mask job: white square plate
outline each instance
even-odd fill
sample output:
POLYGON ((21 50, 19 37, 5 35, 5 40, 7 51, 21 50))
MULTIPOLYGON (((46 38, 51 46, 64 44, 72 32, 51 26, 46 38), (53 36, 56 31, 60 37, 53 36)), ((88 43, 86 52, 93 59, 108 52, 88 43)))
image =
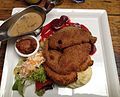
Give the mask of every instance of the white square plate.
MULTIPOLYGON (((85 85, 76 89, 73 89, 56 87, 52 90, 50 90, 46 91, 43 97, 68 97, 119 97, 120 93, 120 90, 118 78, 116 66, 114 56, 110 33, 108 21, 107 14, 105 10, 97 10, 77 9, 53 9, 52 11, 47 14, 47 17, 45 22, 44 25, 48 23, 53 19, 55 18, 59 18, 62 15, 67 15, 71 20, 72 21, 78 23, 83 24, 88 27, 92 34, 92 35, 97 37, 96 48, 97 46, 97 51, 92 57, 93 61, 94 59, 94 64, 92 67, 92 72, 93 72, 91 80, 85 85)), ((15 67, 18 62, 19 57, 16 53, 14 49, 14 44, 15 40, 11 40, 9 41, 8 41, 5 58, 4 64, 3 73, 1 84, 1 95, 0 97, 22 97, 17 93, 19 92, 12 91, 12 86, 14 82, 14 76, 13 71, 15 67)), ((25 92, 25 97, 39 97, 33 92, 35 91, 34 87, 34 83, 33 85, 28 87, 25 92)), ((14 8, 12 14, 14 14, 24 9, 22 8, 14 8)))

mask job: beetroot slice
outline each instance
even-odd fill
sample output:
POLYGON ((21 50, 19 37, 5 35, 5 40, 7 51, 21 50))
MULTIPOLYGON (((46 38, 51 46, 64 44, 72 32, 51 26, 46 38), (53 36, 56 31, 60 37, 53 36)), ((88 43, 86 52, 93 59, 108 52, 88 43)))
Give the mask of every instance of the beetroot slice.
POLYGON ((89 31, 88 28, 81 24, 80 26, 82 27, 80 28, 86 30, 84 31, 89 31))

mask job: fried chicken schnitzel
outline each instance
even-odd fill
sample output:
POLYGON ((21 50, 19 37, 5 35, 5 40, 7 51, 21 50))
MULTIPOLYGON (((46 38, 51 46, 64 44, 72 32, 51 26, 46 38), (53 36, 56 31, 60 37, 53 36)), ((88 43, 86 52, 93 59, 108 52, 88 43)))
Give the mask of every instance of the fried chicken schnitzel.
POLYGON ((77 72, 83 71, 87 69, 87 68, 93 64, 93 60, 91 60, 89 53, 91 52, 92 48, 91 46, 95 43, 97 38, 92 36, 90 32, 91 31, 87 31, 78 27, 68 26, 70 27, 66 27, 56 32, 51 36, 48 38, 45 44, 44 51, 43 49, 43 54, 46 59, 45 64, 44 63, 45 70, 48 76, 56 83, 60 85, 65 85, 65 86, 77 80, 77 72))

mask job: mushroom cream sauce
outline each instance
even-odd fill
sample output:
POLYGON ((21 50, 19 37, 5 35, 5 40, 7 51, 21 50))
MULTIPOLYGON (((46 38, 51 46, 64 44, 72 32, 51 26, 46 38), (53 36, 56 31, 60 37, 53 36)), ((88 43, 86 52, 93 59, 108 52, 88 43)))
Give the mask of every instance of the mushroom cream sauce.
POLYGON ((29 32, 33 31, 41 25, 43 21, 41 16, 37 13, 33 12, 30 12, 26 14, 19 18, 16 23, 12 26, 10 28, 8 32, 8 35, 13 37, 25 34, 28 32, 29 32))

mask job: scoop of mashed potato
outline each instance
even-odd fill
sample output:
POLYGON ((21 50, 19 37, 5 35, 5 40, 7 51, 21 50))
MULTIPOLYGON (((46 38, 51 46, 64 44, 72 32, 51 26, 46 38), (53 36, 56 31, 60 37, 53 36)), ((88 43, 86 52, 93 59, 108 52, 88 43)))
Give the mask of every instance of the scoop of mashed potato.
POLYGON ((88 83, 91 78, 92 74, 92 68, 90 67, 88 67, 88 69, 84 71, 80 72, 77 73, 77 77, 78 77, 76 81, 75 82, 68 85, 69 88, 74 88, 72 89, 80 87, 88 83))

